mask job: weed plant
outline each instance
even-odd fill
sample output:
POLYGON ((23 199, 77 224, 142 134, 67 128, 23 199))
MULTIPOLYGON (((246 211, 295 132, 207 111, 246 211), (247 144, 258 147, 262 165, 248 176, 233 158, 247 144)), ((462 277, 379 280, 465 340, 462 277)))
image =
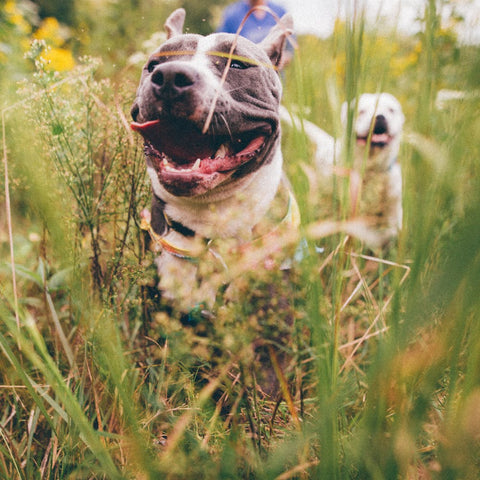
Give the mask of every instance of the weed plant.
MULTIPOLYGON (((348 179, 337 182, 334 197, 326 198, 314 171, 311 148, 302 132, 287 128, 283 142, 286 169, 301 208, 303 248, 297 252, 295 268, 288 277, 278 272, 254 272, 239 283, 241 301, 216 305, 215 316, 190 316, 188 321, 167 308, 158 298, 152 254, 139 224, 139 213, 150 201, 140 141, 129 132, 127 112, 135 91, 138 72, 124 70, 118 84, 98 77, 96 61, 85 58, 74 71, 60 75, 47 69, 37 45, 31 53, 37 72, 21 86, 21 99, 4 110, 3 164, 10 166, 12 236, 2 234, 4 259, 12 245, 16 262, 2 261, 0 304, 0 478, 5 479, 198 479, 392 479, 397 478, 474 479, 480 476, 480 342, 478 289, 480 285, 479 135, 478 96, 455 101, 438 110, 434 101, 439 88, 450 87, 470 93, 476 86, 468 63, 439 62, 442 52, 435 1, 427 5, 424 35, 414 40, 367 30, 361 13, 351 12, 352 21, 338 26, 332 39, 299 38, 299 47, 285 77, 285 103, 338 137, 340 101, 354 99, 363 91, 390 91, 403 102, 408 124, 401 156, 404 179, 404 227, 399 239, 384 252, 371 252, 354 238, 341 234, 311 237, 309 226, 331 220, 349 220, 348 179), (253 359, 254 344, 267 330, 277 335, 278 365, 270 371, 253 359), (418 57, 414 67, 407 60, 401 77, 392 75, 402 59, 376 47, 404 42, 418 57), (284 394, 278 398, 258 395, 256 382, 270 374, 284 394)), ((348 116, 345 161, 351 163, 352 127, 355 114, 354 102, 348 116)), ((457 46, 463 59, 472 54, 468 48, 457 46)), ((1 213, 1 224, 6 226, 9 212, 1 213)))

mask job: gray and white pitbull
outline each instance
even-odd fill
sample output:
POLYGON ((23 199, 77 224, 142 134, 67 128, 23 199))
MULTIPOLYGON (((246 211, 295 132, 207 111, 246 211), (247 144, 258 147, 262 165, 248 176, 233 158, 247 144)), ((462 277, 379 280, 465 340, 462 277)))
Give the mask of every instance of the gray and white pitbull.
MULTIPOLYGON (((206 36, 182 33, 185 11, 179 8, 166 20, 167 41, 152 54, 144 67, 137 93, 131 112, 133 119, 132 128, 144 137, 147 168, 153 191, 151 228, 163 251, 157 260, 162 297, 176 300, 176 305, 183 309, 191 308, 196 302, 212 302, 217 286, 199 280, 199 267, 196 252, 205 251, 205 245, 218 238, 229 239, 239 246, 252 240, 253 231, 267 213, 277 193, 282 176, 282 157, 280 146, 279 105, 283 87, 275 67, 280 66, 287 37, 292 33, 292 18, 286 15, 262 43, 257 45, 242 37, 220 32, 206 36)), ((213 263, 215 254, 212 249, 209 254, 213 263)))

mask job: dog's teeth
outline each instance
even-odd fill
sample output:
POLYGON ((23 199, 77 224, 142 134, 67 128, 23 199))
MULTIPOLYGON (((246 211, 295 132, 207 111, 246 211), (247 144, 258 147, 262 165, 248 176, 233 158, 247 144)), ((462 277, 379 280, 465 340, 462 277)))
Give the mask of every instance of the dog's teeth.
POLYGON ((169 165, 169 163, 167 159, 165 158, 163 158, 162 162, 163 166, 168 167, 169 165))
POLYGON ((201 160, 199 157, 191 168, 192 172, 194 170, 198 170, 200 168, 201 160))
POLYGON ((225 158, 228 152, 227 147, 223 143, 218 149, 216 153, 215 154, 215 158, 225 158))

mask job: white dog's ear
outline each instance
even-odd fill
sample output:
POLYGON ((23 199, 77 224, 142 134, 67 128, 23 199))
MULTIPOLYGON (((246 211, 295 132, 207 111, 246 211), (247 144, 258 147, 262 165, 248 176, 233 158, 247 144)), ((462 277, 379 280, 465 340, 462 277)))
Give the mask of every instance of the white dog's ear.
POLYGON ((347 102, 343 102, 341 109, 341 117, 340 115, 342 125, 345 126, 347 123, 348 108, 348 104, 347 102))
POLYGON ((260 43, 260 47, 265 51, 274 66, 280 68, 283 66, 285 47, 288 37, 293 34, 293 17, 289 14, 285 14, 280 20, 275 27, 273 27, 265 39, 260 43))
POLYGON ((174 11, 167 19, 165 23, 164 27, 167 33, 167 40, 175 36, 183 34, 183 27, 185 19, 186 13, 185 9, 179 8, 174 11))

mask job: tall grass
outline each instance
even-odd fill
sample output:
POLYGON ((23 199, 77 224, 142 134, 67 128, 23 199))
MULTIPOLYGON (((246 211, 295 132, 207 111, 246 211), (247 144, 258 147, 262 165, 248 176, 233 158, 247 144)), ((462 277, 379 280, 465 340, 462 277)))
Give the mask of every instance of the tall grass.
MULTIPOLYGON (((391 90, 404 104, 408 123, 401 159, 404 176, 405 225, 397 244, 382 254, 369 252, 360 242, 341 234, 310 239, 307 226, 317 221, 349 218, 348 179, 335 185, 335 198, 326 198, 314 172, 311 148, 301 131, 284 132, 284 162, 302 211, 303 254, 288 280, 277 272, 265 277, 257 273, 240 284, 241 302, 217 306, 214 318, 191 316, 189 324, 157 300, 152 253, 146 249, 138 218, 149 197, 140 144, 130 136, 126 120, 138 73, 127 68, 115 84, 97 78, 95 62, 88 60, 64 77, 50 71, 35 51, 36 74, 22 86, 22 98, 6 110, 6 158, 11 174, 13 239, 1 238, 15 249, 15 266, 6 260, 0 269, 0 394, 3 408, 0 418, 0 479, 126 478, 312 479, 375 478, 477 478, 479 474, 480 331, 477 327, 480 247, 478 99, 471 98, 437 110, 433 98, 443 85, 438 18, 434 2, 429 2, 415 68, 405 68, 402 79, 393 76, 394 57, 375 46, 411 40, 366 29, 362 11, 352 12, 352 22, 338 25, 331 40, 303 38, 285 77, 285 102, 338 137, 340 101, 354 99, 364 90, 391 90), (268 330, 277 336, 277 348, 292 360, 277 364, 276 378, 287 390, 279 401, 256 395, 255 382, 269 372, 252 358, 252 345, 268 330), (12 285, 12 267, 17 275, 16 285, 12 285)), ((466 70, 448 85, 469 92, 466 70)), ((350 140, 355 111, 353 103, 348 115, 347 136, 350 140)), ((346 148, 346 162, 351 161, 352 149, 346 148)))

